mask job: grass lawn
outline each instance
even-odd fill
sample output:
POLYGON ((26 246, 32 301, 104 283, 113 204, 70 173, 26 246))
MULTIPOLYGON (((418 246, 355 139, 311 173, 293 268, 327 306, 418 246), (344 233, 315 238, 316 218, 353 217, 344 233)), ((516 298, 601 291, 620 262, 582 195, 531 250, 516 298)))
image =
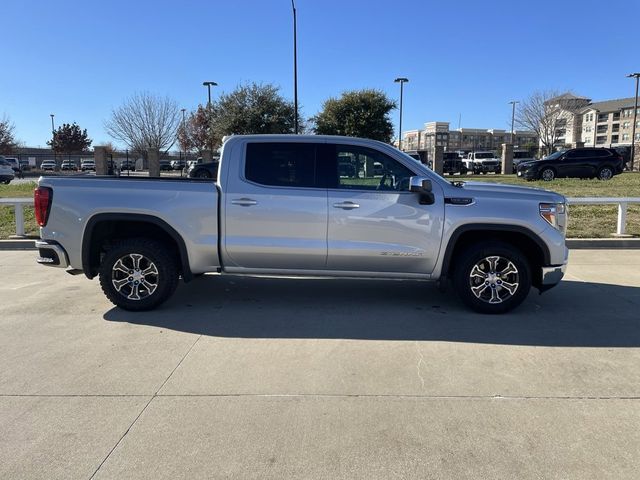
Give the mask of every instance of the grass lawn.
MULTIPOLYGON (((640 173, 623 173, 608 181, 572 179, 557 179, 551 182, 535 181, 529 182, 512 175, 492 175, 447 176, 446 179, 465 180, 472 180, 501 183, 543 188, 555 191, 569 197, 640 197, 640 173)), ((606 238, 616 231, 617 213, 617 206, 576 206, 570 207, 568 237, 573 238, 606 238)), ((0 197, 32 197, 35 183, 0 185, 0 197)), ((0 240, 15 233, 15 228, 13 207, 1 206, 0 211, 0 240)), ((640 205, 633 205, 628 207, 627 220, 627 233, 640 237, 640 205)), ((38 230, 35 221, 32 207, 25 207, 25 230, 28 235, 38 235, 38 230)), ((380 179, 360 179, 359 181, 367 183, 371 181, 378 183, 380 179)))
MULTIPOLYGON (((575 179, 557 179, 550 182, 538 181, 527 181, 512 175, 476 175, 445 177, 453 179, 470 180, 501 183, 548 189, 570 197, 640 197, 640 173, 623 173, 608 181, 575 179)), ((572 238, 607 238, 616 231, 617 217, 617 205, 594 205, 584 206, 576 205, 569 208, 569 224, 567 237, 572 238)), ((627 226, 626 233, 640 237, 640 204, 628 206, 627 215, 627 226)))

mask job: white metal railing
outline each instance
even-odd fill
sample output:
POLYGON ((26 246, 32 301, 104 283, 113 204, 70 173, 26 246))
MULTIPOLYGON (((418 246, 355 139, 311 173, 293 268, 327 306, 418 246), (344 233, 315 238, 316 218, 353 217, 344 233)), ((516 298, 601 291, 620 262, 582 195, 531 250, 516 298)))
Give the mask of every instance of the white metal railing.
POLYGON ((567 199, 568 205, 595 205, 618 204, 618 214, 616 235, 620 235, 621 236, 626 234, 626 226, 627 210, 628 204, 640 204, 640 197, 572 197, 567 199))
MULTIPOLYGON (((571 197, 566 199, 569 205, 585 205, 618 204, 617 235, 624 235, 626 231, 626 221, 628 204, 640 204, 640 197, 571 197)), ((23 209, 25 205, 33 206, 33 198, 0 198, 0 205, 14 206, 15 212, 16 237, 25 237, 24 222, 24 213, 23 209)))
POLYGON ((15 213, 16 237, 25 237, 24 222, 24 211, 23 209, 25 205, 33 206, 34 202, 33 198, 27 198, 0 198, 0 206, 8 205, 9 206, 13 205, 15 213))

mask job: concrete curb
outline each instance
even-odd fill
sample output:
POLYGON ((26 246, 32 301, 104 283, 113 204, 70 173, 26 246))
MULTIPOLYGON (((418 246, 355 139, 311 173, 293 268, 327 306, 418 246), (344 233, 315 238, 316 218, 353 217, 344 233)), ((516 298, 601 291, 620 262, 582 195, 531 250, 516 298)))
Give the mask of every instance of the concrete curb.
POLYGON ((0 240, 0 251, 5 250, 35 250, 35 240, 26 238, 27 239, 19 238, 21 239, 16 239, 0 240))
POLYGON ((569 249, 640 249, 640 238, 605 238, 585 239, 580 238, 576 239, 567 239, 566 243, 569 249))
MULTIPOLYGON (((601 238, 595 239, 567 239, 566 244, 571 249, 640 249, 640 238, 611 238, 609 239, 601 238)), ((35 250, 35 239, 10 239, 8 240, 0 240, 0 251, 5 250, 35 250)))

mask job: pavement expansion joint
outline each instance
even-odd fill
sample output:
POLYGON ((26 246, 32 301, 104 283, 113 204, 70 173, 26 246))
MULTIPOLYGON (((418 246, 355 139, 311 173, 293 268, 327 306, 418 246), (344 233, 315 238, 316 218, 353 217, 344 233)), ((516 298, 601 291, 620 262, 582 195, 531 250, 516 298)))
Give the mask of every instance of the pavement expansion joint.
POLYGON ((91 476, 89 480, 93 479, 118 446, 120 445, 129 432, 146 410, 152 401, 157 397, 159 392, 179 367, 195 346, 202 336, 203 335, 199 335, 186 352, 174 368, 145 405, 124 433, 101 462, 91 476))

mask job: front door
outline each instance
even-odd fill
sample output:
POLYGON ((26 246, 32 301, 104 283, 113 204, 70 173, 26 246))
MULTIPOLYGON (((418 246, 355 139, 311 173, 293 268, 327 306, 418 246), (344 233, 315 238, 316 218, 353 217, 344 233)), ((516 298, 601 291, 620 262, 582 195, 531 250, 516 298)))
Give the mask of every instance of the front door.
POLYGON ((327 159, 334 177, 329 176, 328 205, 328 250, 327 267, 332 270, 360 272, 414 273, 425 274, 431 273, 437 260, 443 228, 444 206, 442 195, 436 195, 436 203, 432 205, 420 205, 418 195, 408 192, 409 178, 415 174, 409 167, 379 151, 364 147, 337 144, 329 146, 332 158, 327 159))

